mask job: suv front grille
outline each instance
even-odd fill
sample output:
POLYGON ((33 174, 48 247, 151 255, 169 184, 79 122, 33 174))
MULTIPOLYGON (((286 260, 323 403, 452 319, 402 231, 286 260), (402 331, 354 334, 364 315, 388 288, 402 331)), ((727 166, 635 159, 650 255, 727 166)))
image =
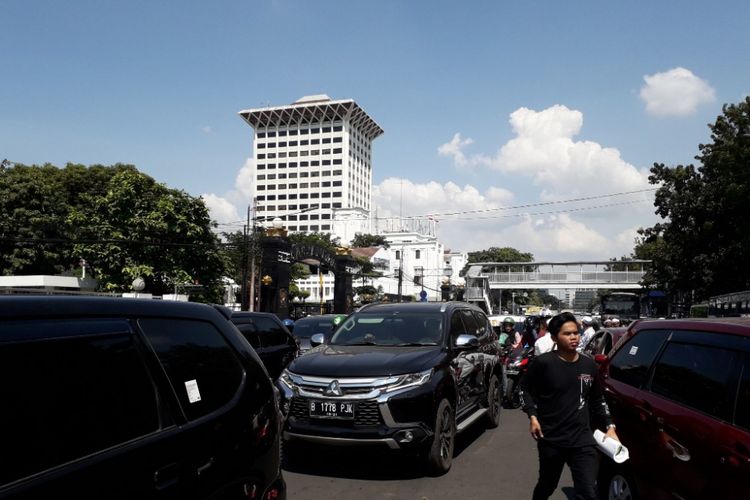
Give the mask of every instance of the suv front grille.
MULTIPOLYGON (((336 419, 312 419, 317 423, 321 423, 324 425, 333 425, 340 426, 353 425, 355 427, 371 427, 380 425, 382 422, 377 402, 373 400, 358 400, 353 403, 356 405, 354 420, 336 419)), ((309 422, 309 399, 304 397, 293 397, 289 415, 303 422, 309 422)))

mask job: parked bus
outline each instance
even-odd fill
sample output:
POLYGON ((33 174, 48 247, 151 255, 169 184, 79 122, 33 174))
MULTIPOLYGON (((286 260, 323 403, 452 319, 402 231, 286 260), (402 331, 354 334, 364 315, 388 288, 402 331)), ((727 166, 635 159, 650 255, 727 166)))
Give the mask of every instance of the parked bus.
POLYGON ((641 307, 641 299, 639 294, 628 292, 610 292, 601 296, 601 302, 600 313, 602 321, 613 318, 618 318, 622 324, 627 324, 639 318, 641 307))
POLYGON ((708 317, 750 317, 750 290, 747 291, 737 292, 714 296, 709 298, 708 305, 708 317))

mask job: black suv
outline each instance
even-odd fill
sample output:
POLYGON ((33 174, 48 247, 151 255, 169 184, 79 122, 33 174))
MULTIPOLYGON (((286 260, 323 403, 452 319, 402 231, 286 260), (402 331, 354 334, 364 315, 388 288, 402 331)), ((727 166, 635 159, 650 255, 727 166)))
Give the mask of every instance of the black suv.
POLYGON ((0 458, 0 498, 27 499, 52 498, 101 499, 190 499, 285 498, 285 486, 280 469, 280 416, 274 389, 257 355, 218 309, 209 306, 189 303, 115 298, 17 296, 0 298, 0 458))
MULTIPOLYGON (((455 435, 483 416, 491 428, 498 426, 501 401, 502 366, 499 362, 497 337, 484 313, 478 308, 462 302, 375 304, 364 307, 352 315, 321 345, 292 362, 277 383, 282 394, 283 410, 288 414, 283 435, 285 440, 297 439, 330 444, 380 444, 395 449, 415 450, 421 454, 430 472, 437 474, 446 473, 451 466, 455 435)), ((315 335, 312 342, 322 341, 321 335, 315 335)))
POLYGON ((263 362, 271 378, 276 380, 286 366, 298 355, 299 347, 295 339, 275 314, 259 312, 232 312, 230 320, 237 328, 253 347, 263 362))

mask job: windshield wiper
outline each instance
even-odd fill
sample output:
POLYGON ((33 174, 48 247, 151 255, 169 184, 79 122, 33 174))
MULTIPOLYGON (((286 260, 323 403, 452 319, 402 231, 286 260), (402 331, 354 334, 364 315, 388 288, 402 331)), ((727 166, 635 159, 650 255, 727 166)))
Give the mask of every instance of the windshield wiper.
POLYGON ((434 342, 407 342, 409 343, 405 343, 395 344, 398 346, 437 346, 438 344, 434 342))
POLYGON ((365 345, 372 346, 378 345, 376 342, 372 341, 365 341, 361 342, 351 343, 342 344, 338 344, 336 345, 355 346, 361 346, 365 345))

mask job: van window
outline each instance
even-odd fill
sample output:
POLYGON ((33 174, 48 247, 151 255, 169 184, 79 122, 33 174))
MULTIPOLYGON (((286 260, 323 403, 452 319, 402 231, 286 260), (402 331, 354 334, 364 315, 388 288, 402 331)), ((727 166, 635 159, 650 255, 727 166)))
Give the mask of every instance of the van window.
MULTIPOLYGON (((126 332, 84 336, 41 339, 44 328, 29 322, 26 327, 30 335, 39 340, 0 343, 0 399, 3 409, 0 413, 0 452, 3 464, 0 468, 0 485, 111 447, 158 430, 159 424, 156 394, 146 368, 135 347, 132 335, 126 332)), ((71 322, 67 322, 66 329, 71 329, 71 322)))
POLYGON ((253 320, 257 329, 261 344, 264 347, 272 347, 289 344, 290 339, 289 337, 280 324, 268 317, 255 317, 253 320))
POLYGON ((139 319, 139 324, 160 360, 184 411, 188 419, 196 419, 213 411, 228 403, 238 391, 242 378, 243 370, 232 349, 218 330, 209 322, 179 319, 150 319, 139 319))
POLYGON ((652 363, 662 346, 669 332, 665 330, 643 330, 634 335, 629 341, 619 348, 612 359, 610 365, 610 378, 638 388, 645 386, 650 367, 652 363))
POLYGON ((235 324, 236 327, 240 332, 248 341, 254 349, 260 349, 260 342, 258 334, 255 327, 252 323, 241 323, 239 324, 235 324))
POLYGON ((725 421, 731 421, 737 380, 738 352, 709 346, 669 342, 655 367, 650 391, 725 421))

